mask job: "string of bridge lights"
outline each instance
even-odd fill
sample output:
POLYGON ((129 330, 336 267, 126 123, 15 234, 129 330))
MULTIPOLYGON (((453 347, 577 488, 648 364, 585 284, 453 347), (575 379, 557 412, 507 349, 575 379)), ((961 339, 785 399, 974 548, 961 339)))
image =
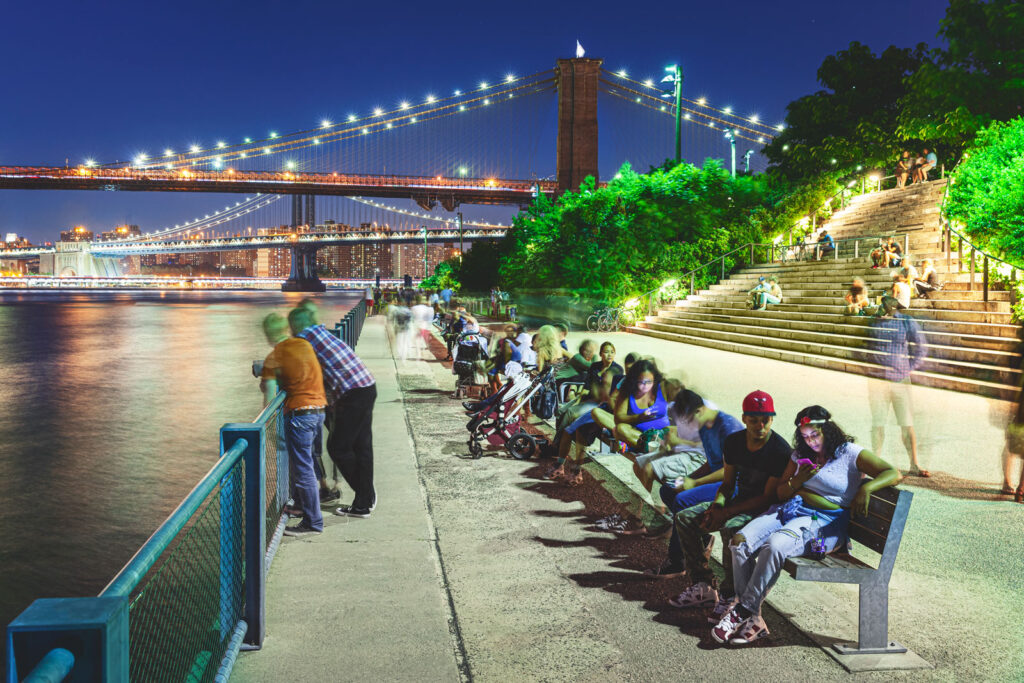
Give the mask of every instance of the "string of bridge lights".
MULTIPOLYGON (((256 139, 246 136, 240 143, 230 143, 223 139, 218 140, 211 146, 204 147, 194 141, 181 152, 167 147, 161 156, 141 151, 134 153, 128 165, 143 168, 165 168, 173 171, 177 165, 208 163, 219 169, 228 158, 245 159, 251 156, 262 156, 293 150, 298 143, 308 143, 305 147, 316 146, 333 138, 344 139, 343 134, 352 137, 417 123, 424 115, 450 109, 449 114, 471 110, 515 97, 515 91, 543 84, 552 71, 548 70, 520 77, 510 73, 495 81, 482 80, 476 87, 467 90, 454 89, 451 95, 440 97, 434 94, 427 94, 420 103, 402 99, 394 109, 387 110, 379 106, 373 108, 370 114, 362 116, 352 113, 339 122, 324 117, 317 127, 281 134, 272 129, 266 138, 256 139)), ((124 162, 100 163, 89 157, 81 164, 86 168, 122 166, 124 162)))
POLYGON ((211 214, 207 214, 202 218, 196 218, 183 224, 176 224, 173 228, 169 227, 145 235, 149 237, 161 237, 176 233, 204 230, 225 223, 269 205, 281 197, 278 195, 265 195, 258 193, 253 197, 247 197, 242 201, 236 202, 234 206, 228 206, 221 210, 216 210, 211 214))
MULTIPOLYGON (((731 106, 719 108, 708 103, 707 98, 703 97, 693 100, 681 96, 681 100, 690 104, 718 112, 723 115, 731 117, 765 129, 763 135, 768 136, 785 130, 785 125, 781 123, 773 126, 762 122, 756 113, 745 117, 734 113, 731 106)), ((654 79, 649 78, 642 81, 631 78, 625 68, 614 72, 605 70, 606 73, 619 79, 649 89, 656 90, 661 89, 654 79)))
MULTIPOLYGON (((438 222, 449 223, 455 222, 449 218, 443 218, 420 212, 418 212, 380 203, 363 197, 354 196, 347 198, 355 201, 376 208, 411 217, 438 222)), ((463 226, 469 226, 486 228, 509 229, 510 226, 502 224, 496 224, 480 221, 475 221, 463 220, 463 226)))

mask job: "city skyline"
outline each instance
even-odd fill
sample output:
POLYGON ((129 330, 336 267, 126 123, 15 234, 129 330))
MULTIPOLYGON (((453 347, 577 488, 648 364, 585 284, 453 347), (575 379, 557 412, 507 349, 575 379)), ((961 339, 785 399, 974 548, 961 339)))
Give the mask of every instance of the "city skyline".
MULTIPOLYGON (((859 38, 877 52, 889 45, 934 44, 944 5, 917 0, 898 7, 876 2, 854 12, 838 7, 796 3, 785 14, 762 16, 756 3, 743 3, 723 18, 718 8, 691 4, 674 7, 598 4, 589 13, 529 4, 508 15, 495 8, 450 4, 441 12, 418 4, 381 18, 370 8, 336 8, 307 3, 285 9, 268 2, 244 7, 212 6, 139 7, 122 3, 88 8, 63 2, 46 8, 20 5, 9 10, 3 39, 12 53, 32 54, 31 68, 8 71, 1 82, 11 104, 0 113, 0 128, 18 133, 0 140, 0 163, 80 163, 91 157, 105 162, 196 140, 212 145, 219 138, 305 128, 352 111, 361 112, 507 74, 552 68, 556 58, 572 56, 578 38, 590 56, 605 58, 607 69, 626 69, 638 78, 657 76, 665 64, 678 61, 683 66, 685 94, 761 115, 767 121, 781 120, 787 102, 817 89, 815 72, 822 59, 859 38), (62 45, 65 49, 38 51, 40 41, 62 45), (437 40, 424 39, 424 27, 437 26, 437 40), (639 43, 624 43, 622 36, 644 36, 639 43), (773 36, 799 36, 799 40, 772 40, 773 36)), ((15 232, 37 242, 79 223, 99 232, 127 222, 151 231, 211 211, 237 196, 215 196, 69 192, 10 191, 0 194, 0 232, 15 232)), ((467 214, 508 217, 510 211, 465 206, 467 214)))

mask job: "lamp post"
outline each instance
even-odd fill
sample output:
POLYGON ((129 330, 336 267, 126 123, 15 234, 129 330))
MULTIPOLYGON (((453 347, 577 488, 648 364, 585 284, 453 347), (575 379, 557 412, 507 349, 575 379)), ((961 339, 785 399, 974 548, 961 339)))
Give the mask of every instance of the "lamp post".
POLYGON ((461 211, 457 213, 457 219, 459 234, 459 250, 460 254, 464 252, 463 243, 463 216, 461 211))
POLYGON ((424 246, 424 255, 423 259, 424 263, 424 274, 423 278, 425 279, 429 277, 428 268, 428 254, 427 231, 427 226, 423 224, 422 228, 423 232, 424 246))
POLYGON ((736 171, 736 156, 735 135, 736 131, 732 130, 726 130, 724 136, 724 137, 730 141, 731 151, 731 176, 735 179, 736 171))
POLYGON ((748 174, 750 173, 750 160, 753 154, 754 154, 754 150, 748 149, 744 155, 745 172, 748 174))
POLYGON ((681 108, 681 91, 683 76, 681 68, 677 65, 672 65, 665 68, 666 72, 670 72, 662 79, 663 83, 668 82, 673 83, 673 91, 672 96, 674 100, 675 110, 675 160, 678 164, 681 160, 681 123, 682 119, 681 108))

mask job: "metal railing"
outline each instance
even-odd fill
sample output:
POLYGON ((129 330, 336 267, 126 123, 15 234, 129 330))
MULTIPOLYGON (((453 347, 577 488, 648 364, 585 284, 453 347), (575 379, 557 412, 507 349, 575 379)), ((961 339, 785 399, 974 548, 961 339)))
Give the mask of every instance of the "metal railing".
MULTIPOLYGON (((964 235, 953 227, 952 222, 946 215, 946 206, 952 181, 945 188, 940 209, 940 217, 943 227, 942 240, 948 269, 952 266, 953 236, 956 235, 957 273, 963 272, 963 266, 965 259, 965 245, 970 251, 967 257, 970 277, 968 287, 969 291, 974 291, 979 258, 981 262, 983 302, 988 302, 990 293, 990 261, 1007 267, 1009 271, 1008 276, 1010 281, 1016 281, 1018 272, 1022 267, 990 254, 974 244, 964 235)), ((997 264, 995 271, 1001 269, 997 264)))
MULTIPOLYGON (((251 423, 228 423, 220 429, 220 456, 216 463, 96 598, 37 599, 8 625, 7 681, 59 681, 73 674, 77 680, 116 681, 226 681, 240 649, 260 649, 265 636, 265 581, 288 517, 281 513, 289 498, 289 471, 283 425, 285 393, 281 391, 251 423)), ((365 302, 358 303, 333 330, 352 347, 356 345, 366 315, 365 302)))

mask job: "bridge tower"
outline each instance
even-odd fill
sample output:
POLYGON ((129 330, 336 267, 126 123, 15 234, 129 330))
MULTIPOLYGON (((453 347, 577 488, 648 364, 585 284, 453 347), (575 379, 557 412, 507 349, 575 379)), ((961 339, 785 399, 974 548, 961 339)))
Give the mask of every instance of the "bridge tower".
MULTIPOLYGON (((316 267, 316 255, 318 248, 314 245, 296 245, 291 248, 291 268, 289 278, 282 284, 282 291, 326 292, 326 285, 318 278, 316 267)), ((305 225, 312 229, 316 226, 315 209, 315 195, 292 195, 292 230, 295 234, 301 225, 305 225)))
POLYGON ((558 96, 557 179, 559 191, 576 191, 588 175, 598 179, 598 136, 597 103, 600 70, 603 60, 587 58, 557 59, 556 78, 558 96))

